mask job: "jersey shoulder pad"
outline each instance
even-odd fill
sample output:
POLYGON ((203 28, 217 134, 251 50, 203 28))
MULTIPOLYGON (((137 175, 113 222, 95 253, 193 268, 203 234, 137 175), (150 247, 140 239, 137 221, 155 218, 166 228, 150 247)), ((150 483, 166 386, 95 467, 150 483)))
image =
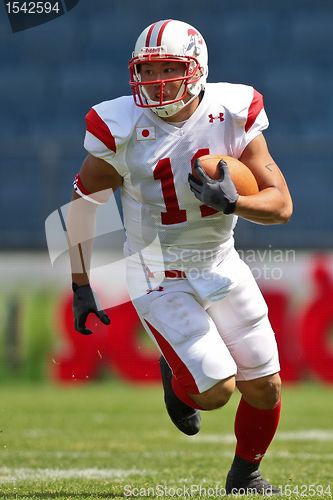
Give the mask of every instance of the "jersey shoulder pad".
POLYGON ((86 133, 84 145, 85 149, 93 155, 101 158, 111 163, 115 161, 114 157, 118 155, 122 148, 126 143, 132 132, 137 112, 132 96, 125 96, 112 100, 103 102, 93 106, 86 115, 86 133))
POLYGON ((235 118, 237 117, 241 120, 249 120, 245 128, 250 128, 251 121, 256 118, 264 107, 263 95, 251 86, 240 84, 236 84, 224 82, 213 84, 213 92, 214 96, 235 118))
POLYGON ((230 119, 230 125, 233 130, 234 143, 232 148, 234 156, 238 158, 246 146, 258 135, 269 126, 269 122, 264 107, 263 95, 251 86, 241 84, 225 83, 212 84, 211 94, 211 98, 223 106, 230 119))

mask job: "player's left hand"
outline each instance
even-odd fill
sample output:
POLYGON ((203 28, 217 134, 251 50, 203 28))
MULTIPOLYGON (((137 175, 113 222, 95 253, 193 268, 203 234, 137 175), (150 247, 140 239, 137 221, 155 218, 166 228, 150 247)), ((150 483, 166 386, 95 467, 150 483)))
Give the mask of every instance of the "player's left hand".
POLYGON ((209 177, 202 167, 199 159, 195 160, 194 168, 199 178, 199 179, 194 176, 190 173, 188 179, 191 190, 198 199, 205 204, 225 214, 231 214, 235 211, 237 199, 238 199, 239 195, 230 175, 229 170, 225 161, 221 160, 218 165, 220 173, 220 178, 216 180, 209 177))
POLYGON ((95 314, 100 321, 105 325, 110 324, 110 320, 106 313, 100 307, 94 296, 94 294, 89 284, 79 286, 75 283, 72 284, 73 296, 73 303, 74 325, 75 330, 84 335, 89 335, 93 333, 91 330, 86 327, 86 321, 89 314, 91 313, 95 314))

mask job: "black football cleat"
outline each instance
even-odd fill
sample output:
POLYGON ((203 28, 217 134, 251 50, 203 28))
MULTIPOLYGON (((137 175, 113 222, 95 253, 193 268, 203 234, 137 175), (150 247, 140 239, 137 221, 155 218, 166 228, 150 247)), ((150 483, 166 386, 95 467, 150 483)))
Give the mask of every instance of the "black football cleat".
POLYGON ((226 494, 236 495, 262 495, 264 496, 281 495, 281 490, 278 488, 272 485, 267 481, 263 479, 259 470, 255 470, 246 476, 240 476, 238 472, 231 469, 227 476, 225 490, 226 488, 226 494))
POLYGON ((178 398, 174 392, 171 384, 172 372, 169 366, 162 355, 160 361, 160 368, 164 391, 164 399, 167 411, 172 421, 177 428, 186 435, 194 435, 198 433, 200 429, 200 423, 201 419, 199 410, 194 409, 184 403, 178 398))

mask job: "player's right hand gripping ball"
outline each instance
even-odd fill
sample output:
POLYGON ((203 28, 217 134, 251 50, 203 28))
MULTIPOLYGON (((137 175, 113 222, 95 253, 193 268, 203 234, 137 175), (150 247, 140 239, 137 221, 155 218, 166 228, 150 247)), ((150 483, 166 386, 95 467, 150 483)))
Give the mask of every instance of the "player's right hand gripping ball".
POLYGON ((198 177, 198 178, 190 173, 188 177, 191 190, 202 203, 223 212, 225 214, 232 214, 235 210, 237 200, 239 195, 230 175, 228 167, 224 160, 219 161, 218 166, 220 173, 220 177, 215 180, 209 177, 201 165, 200 159, 196 159, 194 166, 194 170, 198 177))
POLYGON ((105 311, 101 309, 96 301, 92 290, 89 284, 85 285, 79 286, 75 283, 72 284, 73 296, 73 302, 74 324, 75 330, 84 335, 89 335, 93 333, 90 329, 87 329, 85 324, 88 316, 91 313, 95 314, 100 320, 103 324, 108 325, 110 324, 110 320, 105 311))

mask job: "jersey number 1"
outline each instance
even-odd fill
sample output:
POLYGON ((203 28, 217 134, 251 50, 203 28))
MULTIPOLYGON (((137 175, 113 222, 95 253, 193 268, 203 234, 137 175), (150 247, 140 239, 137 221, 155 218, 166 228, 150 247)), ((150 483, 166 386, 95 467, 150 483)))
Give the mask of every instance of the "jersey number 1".
MULTIPOLYGON (((164 158, 159 160, 154 170, 154 179, 161 181, 162 192, 166 210, 165 212, 161 212, 161 220, 163 225, 171 225, 187 221, 187 215, 186 210, 180 209, 175 187, 173 173, 170 158, 164 158)), ((206 205, 200 205, 201 216, 204 217, 217 213, 218 211, 206 205)), ((191 164, 192 168, 196 159, 202 156, 210 153, 209 148, 199 149, 191 159, 191 164)))

